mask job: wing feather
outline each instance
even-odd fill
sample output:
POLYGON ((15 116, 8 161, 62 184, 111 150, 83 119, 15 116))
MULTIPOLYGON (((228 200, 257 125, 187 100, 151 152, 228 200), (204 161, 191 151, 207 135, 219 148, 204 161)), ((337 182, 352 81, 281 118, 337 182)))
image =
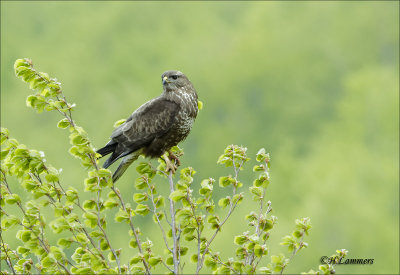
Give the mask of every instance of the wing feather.
POLYGON ((154 139, 163 135, 168 132, 171 127, 175 122, 175 118, 179 111, 179 105, 162 97, 157 97, 138 108, 127 120, 127 121, 114 130, 111 136, 111 144, 117 143, 116 148, 111 156, 104 165, 108 167, 110 165, 118 159, 150 144, 154 139))

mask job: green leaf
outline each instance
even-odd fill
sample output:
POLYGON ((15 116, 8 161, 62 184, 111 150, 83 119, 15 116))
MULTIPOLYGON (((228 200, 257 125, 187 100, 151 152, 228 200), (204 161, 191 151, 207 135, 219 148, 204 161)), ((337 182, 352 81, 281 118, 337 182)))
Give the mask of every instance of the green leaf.
POLYGON ((43 267, 47 268, 51 266, 56 264, 56 260, 52 257, 50 256, 52 255, 49 255, 45 257, 41 260, 41 265, 42 263, 43 267))
POLYGON ((265 274, 272 274, 272 270, 270 268, 266 267, 261 267, 260 269, 259 267, 259 272, 265 274))
POLYGON ((125 123, 126 119, 121 119, 117 121, 116 121, 113 126, 115 128, 116 128, 124 123, 125 123))
POLYGON ((233 263, 233 267, 235 270, 240 272, 240 270, 241 272, 244 266, 244 263, 239 261, 234 261, 233 263))
MULTIPOLYGON (((92 198, 91 200, 85 200, 83 204, 83 208, 86 210, 91 210, 95 209, 97 205, 96 200, 95 202, 92 198)), ((96 218, 97 220, 97 217, 96 218)))
POLYGON ((268 156, 269 158, 269 154, 266 154, 266 152, 264 148, 262 148, 257 152, 256 157, 256 161, 259 162, 264 162, 267 158, 268 156))
POLYGON ((157 223, 158 223, 157 218, 161 221, 164 217, 164 213, 162 213, 161 211, 156 213, 152 216, 154 222, 157 223))
POLYGON ((197 263, 198 261, 198 254, 193 254, 190 259, 192 263, 197 263))
POLYGON ((70 126, 70 123, 68 119, 67 118, 63 118, 65 119, 60 120, 57 125, 58 128, 64 129, 70 126))
POLYGON ((253 170, 254 172, 265 171, 265 169, 264 165, 260 164, 262 165, 255 165, 253 168, 253 170))
POLYGON ((162 197, 161 195, 159 196, 158 197, 154 199, 154 202, 156 206, 156 208, 160 208, 160 207, 164 206, 164 197, 162 197))
POLYGON ((271 256, 271 262, 277 265, 282 265, 285 258, 283 254, 282 254, 278 256, 275 255, 271 256))
POLYGON ((21 235, 21 239, 24 243, 30 240, 32 236, 32 232, 29 230, 24 230, 22 234, 21 235))
POLYGON ((75 272, 75 274, 94 274, 91 268, 89 267, 81 267, 83 268, 78 268, 75 272))
POLYGON ((263 192, 262 188, 258 187, 250 187, 249 189, 251 193, 258 197, 261 197, 263 193, 263 192))
POLYGON ((110 170, 108 169, 102 168, 96 171, 98 176, 101 177, 107 178, 111 178, 112 174, 110 170))
POLYGON ((174 264, 173 259, 173 257, 171 256, 167 258, 166 263, 168 265, 173 265, 174 264))
POLYGON ((229 197, 225 197, 227 198, 221 198, 218 203, 219 206, 223 208, 224 208, 230 204, 231 198, 229 197))
POLYGON ((312 226, 311 225, 311 221, 309 217, 305 217, 307 218, 297 219, 296 220, 296 226, 297 230, 304 230, 305 234, 308 235, 308 231, 310 230, 312 226))
POLYGON ((254 253, 256 257, 260 257, 264 255, 264 249, 266 249, 259 244, 255 244, 254 249, 254 253))
POLYGON ((261 219, 260 222, 260 228, 265 232, 266 232, 272 229, 275 222, 274 223, 273 219, 261 219))
POLYGON ((135 180, 135 185, 136 189, 141 190, 147 188, 148 178, 144 176, 140 177, 135 180))
POLYGON ((199 100, 198 101, 198 110, 202 110, 203 108, 203 102, 199 100))
POLYGON ((47 174, 45 177, 48 182, 58 182, 59 180, 59 179, 58 175, 54 174, 47 174))
POLYGON ((260 186, 264 188, 267 188, 269 184, 269 175, 266 173, 261 173, 258 179, 254 180, 253 185, 257 187, 261 187, 260 186))
POLYGON ((89 239, 87 237, 84 233, 80 233, 76 235, 76 240, 82 244, 84 244, 89 243, 89 239))
POLYGON ((191 209, 187 208, 182 208, 178 210, 176 214, 176 218, 181 221, 184 222, 186 221, 187 222, 190 217, 191 219, 192 213, 191 209))
POLYGON ((55 246, 51 246, 50 249, 50 251, 57 261, 61 261, 65 256, 65 255, 61 249, 59 247, 55 246))
POLYGON ((120 222, 128 222, 129 220, 129 214, 126 212, 120 209, 118 213, 116 213, 115 217, 115 221, 120 222))
POLYGON ((105 235, 100 231, 91 231, 89 235, 94 238, 102 237, 105 235))
POLYGON ((111 250, 108 254, 108 258, 110 262, 114 262, 116 259, 115 255, 114 254, 111 250))
POLYGON ((161 262, 162 261, 161 257, 150 257, 148 261, 151 266, 155 266, 161 262))
POLYGON ((182 256, 186 255, 188 251, 188 247, 185 247, 181 246, 179 252, 180 255, 182 256))
POLYGON ((303 235, 303 231, 297 230, 295 230, 292 234, 293 236, 297 238, 301 238, 303 235))
POLYGON ((88 143, 88 142, 87 138, 80 134, 76 132, 72 132, 70 136, 70 141, 72 145, 84 145, 88 143))
POLYGON ((75 188, 71 187, 70 186, 66 192, 66 196, 68 201, 73 202, 78 198, 78 192, 75 188))
POLYGON ((248 241, 248 237, 245 235, 237 235, 239 236, 235 236, 234 241, 234 243, 238 245, 242 245, 246 243, 248 241))
POLYGON ((184 192, 180 190, 176 190, 170 194, 169 198, 173 200, 175 202, 179 201, 186 197, 186 192, 184 192))
POLYGON ((98 218, 96 214, 93 212, 88 212, 90 211, 86 212, 82 215, 87 219, 92 220, 96 220, 97 222, 97 218, 98 218))
POLYGON ((143 259, 139 256, 135 256, 130 259, 130 264, 133 265, 138 263, 143 259))
POLYGON ((101 239, 100 242, 100 249, 104 251, 110 249, 109 245, 105 239, 101 239))
POLYGON ((11 150, 2 150, 1 152, 0 159, 3 160, 5 159, 10 151, 11 150))
POLYGON ((7 204, 11 204, 20 203, 21 201, 21 197, 20 199, 19 195, 15 194, 10 194, 6 197, 5 196, 5 201, 7 204))
POLYGON ((30 249, 22 246, 18 246, 17 250, 16 250, 18 254, 22 254, 20 255, 30 252, 30 249))
POLYGON ((135 210, 135 213, 140 215, 144 216, 148 214, 150 210, 148 206, 143 204, 138 204, 135 210))
POLYGON ((147 177, 151 177, 156 174, 155 173, 155 172, 151 167, 149 163, 141 162, 136 168, 137 172, 142 175, 146 174, 149 176, 147 177))
POLYGON ((57 245, 61 247, 66 247, 66 248, 70 247, 70 246, 73 242, 72 240, 64 238, 60 238, 57 242, 57 245))
POLYGON ((186 167, 188 168, 183 168, 180 172, 180 182, 183 183, 190 185, 193 181, 193 175, 197 172, 191 167, 186 167))
POLYGON ((218 263, 217 260, 216 260, 211 257, 207 255, 204 262, 205 266, 209 267, 210 268, 213 270, 214 270, 218 267, 218 263))
POLYGON ((30 67, 32 63, 32 61, 30 59, 26 58, 22 59, 17 59, 14 64, 14 69, 16 69, 20 67, 30 67))
POLYGON ((136 248, 138 245, 135 239, 131 239, 129 243, 129 246, 133 248, 136 248))
POLYGON ((109 209, 116 207, 120 204, 119 203, 113 199, 108 199, 104 202, 104 206, 109 209))
POLYGON ((148 200, 148 195, 145 193, 135 193, 133 196, 133 200, 137 203, 138 203, 148 200))
POLYGON ((220 177, 219 180, 219 186, 222 187, 226 187, 236 182, 236 180, 230 176, 226 176, 224 177, 220 177))

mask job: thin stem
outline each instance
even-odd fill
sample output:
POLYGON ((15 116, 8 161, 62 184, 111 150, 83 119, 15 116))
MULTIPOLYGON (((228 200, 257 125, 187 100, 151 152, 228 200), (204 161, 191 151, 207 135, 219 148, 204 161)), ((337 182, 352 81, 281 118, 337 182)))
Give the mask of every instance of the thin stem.
MULTIPOLYGON (((43 249, 45 249, 48 254, 50 250, 44 241, 44 240, 40 238, 40 235, 36 234, 37 233, 30 228, 28 228, 37 238, 39 241, 43 249)), ((22 212, 24 216, 28 221, 31 225, 31 222, 29 216, 27 215, 20 202, 17 202, 17 205, 22 212)), ((5 175, 3 171, 1 171, 3 174, 3 182, 7 189, 10 195, 12 192, 7 182, 5 175)), ((69 270, 64 266, 66 265, 63 264, 57 260, 56 259, 56 263, 60 266, 65 270, 67 274, 70 274, 69 270)), ((69 261, 66 257, 66 261, 72 266, 75 266, 69 261)), ((44 229, 41 226, 42 230, 44 229)))
POLYGON ((6 262, 8 266, 9 266, 13 273, 15 275, 16 273, 13 266, 10 256, 8 254, 7 248, 5 244, 1 235, 0 236, 1 242, 6 255, 6 262))
MULTIPOLYGON (((232 200, 231 199, 230 206, 229 210, 227 214, 227 215, 222 222, 215 231, 211 238, 210 239, 207 243, 203 253, 201 259, 198 263, 196 271, 196 274, 199 274, 200 271, 203 266, 205 258, 206 255, 212 242, 225 223, 231 215, 237 205, 239 200, 237 200, 234 204, 232 200)), ((236 182, 237 180, 239 171, 242 166, 244 162, 243 159, 241 162, 239 166, 240 167, 236 167, 235 157, 232 157, 233 166, 235 175, 234 178, 236 182)), ((237 186, 233 185, 232 199, 236 194, 237 186)))
POLYGON ((201 246, 201 230, 200 228, 201 226, 196 215, 195 210, 195 206, 191 199, 190 198, 189 193, 186 197, 186 198, 189 203, 191 207, 192 213, 197 225, 196 231, 197 233, 197 251, 198 249, 197 258, 197 269, 199 266, 200 262, 200 258, 201 252, 200 254, 201 246))
POLYGON ((153 190, 150 185, 147 179, 146 178, 146 182, 148 187, 150 191, 151 201, 153 205, 153 211, 152 211, 156 218, 158 224, 162 233, 163 238, 167 249, 172 253, 172 251, 168 244, 168 243, 164 229, 161 224, 161 221, 160 221, 156 211, 156 205, 154 202, 154 197, 153 190))
MULTIPOLYGON (((136 242, 138 247, 139 252, 142 254, 143 249, 142 248, 140 239, 133 224, 131 215, 129 213, 129 223, 135 237, 136 242)), ((113 186, 111 188, 117 196, 122 206, 124 211, 127 212, 125 204, 119 190, 116 189, 114 184, 113 182, 113 186)), ((142 257, 142 261, 147 273, 147 274, 151 274, 149 265, 147 261, 144 257, 142 257)))
POLYGON ((280 274, 284 274, 283 273, 284 270, 291 261, 296 254, 297 254, 299 250, 303 248, 303 243, 304 245, 303 240, 305 235, 305 231, 303 229, 302 231, 303 235, 302 236, 299 243, 300 243, 298 248, 294 249, 294 251, 292 253, 291 257, 290 257, 288 262, 282 267, 280 274))
MULTIPOLYGON (((219 231, 220 231, 222 227, 228 219, 236 207, 238 203, 238 201, 237 200, 235 204, 234 204, 231 202, 230 208, 227 215, 219 226, 215 231, 213 235, 208 242, 207 241, 206 247, 202 255, 201 262, 200 266, 197 268, 196 273, 197 274, 198 274, 203 265, 205 257, 209 249, 209 247, 219 231)), ((236 190, 236 187, 234 187, 234 194, 236 190)))
MULTIPOLYGON (((169 198, 170 204, 171 225, 172 227, 173 247, 173 256, 174 270, 174 274, 178 274, 179 272, 179 259, 177 254, 178 246, 178 242, 176 233, 176 229, 175 212, 173 199, 169 198)), ((168 175, 169 182, 170 186, 170 193, 174 193, 174 185, 172 177, 172 171, 170 171, 168 175)))
POLYGON ((238 274, 238 272, 233 268, 229 265, 226 264, 222 262, 218 256, 217 256, 213 259, 216 259, 218 263, 224 266, 225 266, 231 270, 234 274, 238 274))
MULTIPOLYGON (((116 260, 116 261, 118 268, 119 273, 121 273, 120 261, 118 256, 116 252, 112 247, 110 242, 104 229, 101 223, 100 212, 100 203, 99 205, 100 197, 100 189, 97 193, 97 198, 96 202, 98 211, 97 212, 97 224, 100 229, 102 232, 108 245, 116 260)), ((100 179, 99 180, 100 182, 100 179)))

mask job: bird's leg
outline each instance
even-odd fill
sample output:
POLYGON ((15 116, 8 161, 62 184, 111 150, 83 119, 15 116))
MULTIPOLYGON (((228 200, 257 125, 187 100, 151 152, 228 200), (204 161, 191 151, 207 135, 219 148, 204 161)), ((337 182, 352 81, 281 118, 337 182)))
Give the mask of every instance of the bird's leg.
POLYGON ((177 167, 180 166, 180 161, 178 157, 169 150, 168 151, 167 150, 168 154, 167 156, 166 152, 163 156, 163 158, 166 164, 166 172, 171 171, 175 174, 177 167))
POLYGON ((176 169, 177 168, 174 163, 172 163, 168 156, 166 155, 168 154, 164 154, 162 157, 166 164, 166 172, 172 171, 173 175, 174 173, 175 175, 176 169))
POLYGON ((171 161, 172 159, 176 161, 175 162, 176 166, 180 166, 180 161, 178 157, 173 153, 172 152, 171 150, 168 150, 169 157, 168 155, 168 157, 171 161))

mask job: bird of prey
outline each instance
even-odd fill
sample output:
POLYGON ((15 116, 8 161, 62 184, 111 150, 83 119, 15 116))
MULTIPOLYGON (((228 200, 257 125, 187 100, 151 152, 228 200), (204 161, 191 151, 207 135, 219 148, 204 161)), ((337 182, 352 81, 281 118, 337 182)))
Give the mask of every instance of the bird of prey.
MULTIPOLYGON (((102 157, 111 154, 102 167, 107 168, 117 160, 123 158, 120 164, 114 173, 112 177, 113 182, 116 182, 131 164, 141 155, 152 158, 157 158, 162 156, 165 152, 169 153, 170 158, 176 159, 179 165, 179 160, 169 150, 187 137, 191 129, 198 112, 198 97, 195 89, 187 77, 180 71, 173 70, 162 73, 163 94, 145 103, 132 113, 127 120, 113 131, 110 138, 111 140, 102 148, 97 151, 102 157)), ((165 159, 168 169, 175 170, 170 160, 165 159)))

